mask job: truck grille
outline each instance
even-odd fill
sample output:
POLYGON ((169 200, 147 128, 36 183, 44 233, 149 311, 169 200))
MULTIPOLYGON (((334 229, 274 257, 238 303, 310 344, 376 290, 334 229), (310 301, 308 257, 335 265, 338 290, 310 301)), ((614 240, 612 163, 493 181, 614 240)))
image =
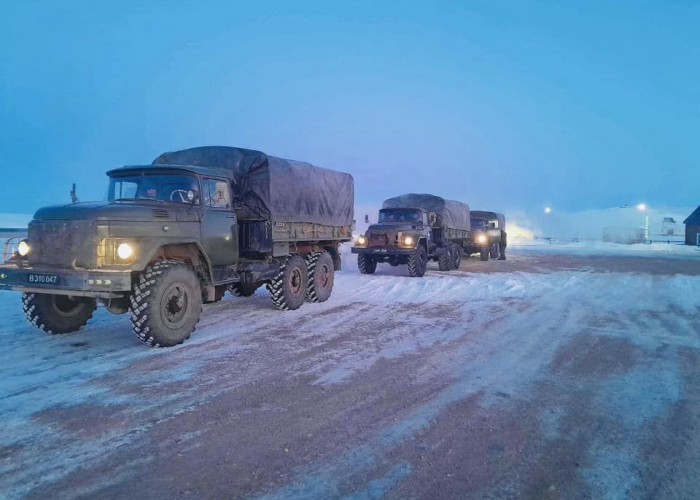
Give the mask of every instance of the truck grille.
POLYGON ((96 268, 98 239, 96 228, 91 220, 78 221, 34 221, 29 224, 28 238, 32 249, 28 257, 30 265, 45 265, 63 268, 96 268))
POLYGON ((396 233, 369 233, 369 246, 374 247, 379 247, 396 246, 397 241, 397 237, 396 233))

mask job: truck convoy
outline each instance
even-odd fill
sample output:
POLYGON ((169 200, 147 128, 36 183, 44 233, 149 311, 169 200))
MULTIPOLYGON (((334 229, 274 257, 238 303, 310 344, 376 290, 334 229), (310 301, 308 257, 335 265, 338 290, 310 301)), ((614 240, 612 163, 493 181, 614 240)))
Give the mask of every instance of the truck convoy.
POLYGON ((490 258, 502 260, 506 259, 507 234, 505 230, 505 216, 500 213, 485 211, 472 211, 471 216, 472 238, 471 243, 465 247, 465 253, 468 255, 476 253, 480 254, 480 259, 487 262, 490 258))
POLYGON ((162 154, 150 165, 130 166, 110 170, 107 201, 95 203, 79 203, 38 209, 28 227, 28 235, 0 268, 0 289, 20 291, 27 320, 39 328, 53 334, 74 332, 87 323, 99 303, 115 314, 131 313, 132 330, 141 341, 153 346, 174 346, 189 338, 199 320, 202 304, 220 300, 228 289, 236 296, 251 296, 260 285, 267 284, 274 307, 281 310, 298 309, 305 301, 318 302, 328 300, 334 285, 334 271, 341 269, 339 243, 351 240, 354 205, 353 176, 301 162, 272 157, 259 151, 230 147, 200 147, 162 154))
POLYGON ((393 266, 407 265, 410 277, 421 277, 425 274, 427 262, 433 260, 438 262, 440 270, 445 271, 458 268, 464 247, 470 244, 471 232, 469 205, 461 202, 449 200, 430 194, 409 193, 385 200, 380 211, 377 224, 370 225, 366 233, 357 238, 351 252, 358 254, 358 268, 362 274, 374 274, 378 263, 385 262, 393 266))

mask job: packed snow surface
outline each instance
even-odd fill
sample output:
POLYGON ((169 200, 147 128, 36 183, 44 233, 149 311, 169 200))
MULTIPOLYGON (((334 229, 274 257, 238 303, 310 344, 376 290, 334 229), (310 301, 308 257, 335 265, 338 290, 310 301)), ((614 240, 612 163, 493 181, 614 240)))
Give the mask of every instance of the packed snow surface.
MULTIPOLYGON (((377 420, 363 421, 357 434, 329 457, 310 454, 281 476, 259 484, 224 474, 217 481, 231 481, 226 490, 230 496, 265 494, 272 498, 337 496, 349 492, 363 498, 380 496, 392 491, 399 497, 410 494, 411 481, 419 481, 422 465, 412 460, 390 458, 405 453, 407 443, 419 443, 459 405, 475 405, 463 415, 503 412, 522 404, 536 413, 536 445, 561 448, 570 435, 566 425, 573 417, 563 400, 532 405, 547 387, 563 387, 561 394, 584 394, 590 398, 590 421, 617 426, 610 433, 591 431, 572 477, 578 491, 596 497, 618 497, 642 490, 645 479, 642 466, 654 423, 670 416, 691 391, 682 356, 700 352, 700 276, 682 273, 611 272, 584 266, 578 269, 547 269, 548 254, 641 257, 652 263, 660 257, 698 264, 699 249, 672 245, 546 245, 514 247, 505 263, 464 260, 460 271, 440 272, 432 263, 424 279, 409 278, 404 267, 379 266, 375 275, 359 275, 354 257, 344 248, 344 270, 337 274, 332 299, 288 312, 274 311, 264 288, 248 299, 226 297, 222 302, 206 306, 197 330, 184 345, 167 349, 148 348, 131 334, 128 315, 112 316, 101 307, 87 327, 75 334, 52 336, 38 331, 24 320, 19 293, 0 292, 0 497, 17 498, 32 494, 127 495, 134 475, 146 497, 150 480, 144 471, 170 453, 206 453, 206 436, 214 430, 203 418, 191 418, 233 393, 257 383, 262 406, 246 406, 246 398, 236 397, 235 425, 217 430, 215 442, 231 438, 230 453, 239 453, 237 427, 281 413, 283 425, 259 429, 261 444, 266 433, 278 434, 280 442, 297 442, 291 432, 295 403, 277 403, 274 385, 294 381, 298 404, 305 405, 305 394, 322 391, 321 406, 308 409, 321 413, 331 397, 352 387, 355 392, 378 380, 376 374, 412 366, 403 383, 434 387, 421 398, 377 420), (600 354, 612 368, 596 371, 600 360, 592 359, 592 373, 566 375, 577 366, 575 345, 593 340, 623 347, 633 354, 627 370, 600 354), (157 428, 172 426, 175 442, 159 443, 150 440, 157 428), (519 270, 484 273, 482 265, 523 265, 536 262, 519 270), (181 420, 203 423, 182 428, 175 426, 181 420)), ((486 479, 479 494, 494 496, 524 491, 518 475, 495 486, 486 479)), ((270 458, 262 443, 260 455, 237 463, 260 462, 261 471, 270 458)), ((456 452, 476 437, 457 434, 456 452)), ((359 406, 384 404, 369 392, 359 406)), ((535 453, 533 463, 544 459, 525 444, 518 444, 519 453, 535 453)), ((163 490, 155 496, 167 496, 177 490, 163 490)), ((419 452, 431 457, 430 444, 419 452)), ((505 429, 518 429, 515 419, 505 429)), ((175 472, 166 481, 178 481, 175 472)))

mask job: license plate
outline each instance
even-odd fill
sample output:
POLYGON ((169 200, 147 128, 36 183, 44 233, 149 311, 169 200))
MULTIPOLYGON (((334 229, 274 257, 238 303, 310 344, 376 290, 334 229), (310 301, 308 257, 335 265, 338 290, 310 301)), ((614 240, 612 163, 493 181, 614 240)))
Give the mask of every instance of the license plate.
POLYGON ((32 274, 34 273, 28 275, 28 282, 31 284, 42 284, 53 285, 58 284, 59 279, 57 275, 53 274, 32 274))

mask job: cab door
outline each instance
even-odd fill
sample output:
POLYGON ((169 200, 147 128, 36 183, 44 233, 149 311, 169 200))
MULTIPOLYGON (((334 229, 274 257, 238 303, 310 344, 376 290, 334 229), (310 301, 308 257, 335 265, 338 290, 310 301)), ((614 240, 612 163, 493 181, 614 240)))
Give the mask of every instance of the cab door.
POLYGON ((237 263, 239 255, 238 251, 237 220, 232 206, 229 182, 223 179, 211 178, 204 178, 202 184, 202 200, 201 239, 202 245, 210 260, 212 266, 216 267, 232 265, 237 263))

